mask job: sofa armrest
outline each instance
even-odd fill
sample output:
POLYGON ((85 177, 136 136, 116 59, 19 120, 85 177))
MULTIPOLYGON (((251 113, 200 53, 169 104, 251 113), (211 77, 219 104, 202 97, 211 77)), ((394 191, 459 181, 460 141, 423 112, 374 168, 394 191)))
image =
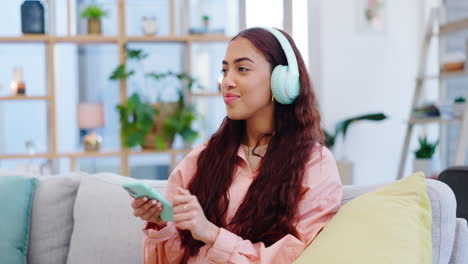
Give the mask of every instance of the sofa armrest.
POLYGON ((467 263, 468 261, 468 229, 467 222, 465 219, 461 218, 457 218, 456 221, 456 226, 455 237, 452 254, 449 264, 460 264, 467 263))

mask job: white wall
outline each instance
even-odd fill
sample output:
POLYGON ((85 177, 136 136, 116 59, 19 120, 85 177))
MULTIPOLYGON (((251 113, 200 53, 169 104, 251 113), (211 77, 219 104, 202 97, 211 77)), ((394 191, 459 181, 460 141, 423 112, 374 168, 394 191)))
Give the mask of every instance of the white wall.
MULTIPOLYGON (((362 122, 349 128, 346 140, 346 152, 349 159, 355 163, 354 184, 369 184, 387 182, 396 178, 405 129, 405 121, 408 116, 416 76, 421 34, 421 21, 425 21, 423 1, 387 0, 387 21, 386 32, 381 35, 364 35, 356 32, 356 1, 344 0, 309 0, 310 14, 319 14, 310 19, 311 76, 320 82, 313 81, 318 91, 324 127, 331 131, 339 120, 356 115, 382 111, 391 118, 381 123, 362 122)), ((340 158, 341 154, 336 151, 335 155, 340 158)))

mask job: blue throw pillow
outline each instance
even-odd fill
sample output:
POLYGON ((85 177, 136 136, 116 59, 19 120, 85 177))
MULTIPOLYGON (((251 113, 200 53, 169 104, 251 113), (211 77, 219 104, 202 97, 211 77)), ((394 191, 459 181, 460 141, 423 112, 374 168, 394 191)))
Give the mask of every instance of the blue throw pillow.
POLYGON ((0 263, 17 264, 26 264, 28 247, 30 220, 32 202, 37 180, 38 179, 18 176, 1 176, 0 179, 0 263))

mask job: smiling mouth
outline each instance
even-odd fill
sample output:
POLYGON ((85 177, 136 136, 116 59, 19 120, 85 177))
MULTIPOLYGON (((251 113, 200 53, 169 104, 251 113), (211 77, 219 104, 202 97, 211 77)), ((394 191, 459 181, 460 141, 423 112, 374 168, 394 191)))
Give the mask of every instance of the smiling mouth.
POLYGON ((226 104, 230 104, 232 103, 241 97, 239 96, 231 95, 227 95, 224 97, 224 101, 226 104))

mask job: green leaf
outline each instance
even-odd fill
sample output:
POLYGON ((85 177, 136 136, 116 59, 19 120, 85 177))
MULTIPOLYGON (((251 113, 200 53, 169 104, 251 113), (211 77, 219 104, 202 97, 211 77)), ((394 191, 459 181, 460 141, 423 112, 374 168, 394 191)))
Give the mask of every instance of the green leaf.
POLYGON ((88 19, 98 19, 107 15, 107 12, 101 9, 99 6, 95 5, 90 5, 82 11, 80 15, 81 15, 81 17, 88 19))
POLYGON ((111 80, 124 80, 133 75, 134 75, 134 71, 127 72, 125 64, 121 64, 115 69, 109 78, 111 80))
POLYGON ((383 120, 387 118, 384 113, 378 113, 374 114, 369 114, 358 116, 344 120, 340 122, 336 125, 335 132, 335 137, 339 135, 340 133, 344 136, 342 137, 345 138, 348 129, 351 124, 356 122, 365 120, 372 121, 379 121, 383 120))

